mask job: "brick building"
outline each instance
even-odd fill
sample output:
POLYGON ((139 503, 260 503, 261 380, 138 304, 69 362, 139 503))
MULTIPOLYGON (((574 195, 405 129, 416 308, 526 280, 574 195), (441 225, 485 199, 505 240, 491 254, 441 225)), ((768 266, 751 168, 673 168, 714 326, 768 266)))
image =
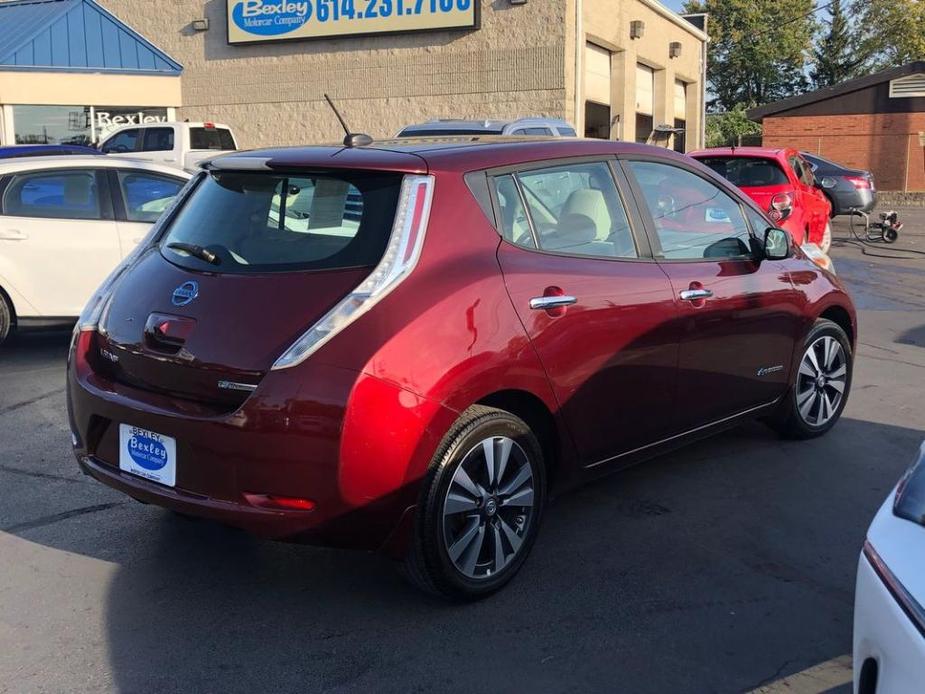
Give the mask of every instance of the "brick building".
MULTIPOLYGON (((49 131, 31 106, 59 107, 58 121, 74 124, 101 106, 142 107, 192 120, 217 120, 233 126, 243 147, 327 141, 338 138, 338 124, 321 97, 326 91, 336 101, 353 128, 388 137, 408 123, 437 118, 512 118, 538 115, 563 118, 573 123, 580 134, 634 140, 646 137, 654 126, 665 124, 685 129, 673 145, 687 150, 703 145, 705 17, 684 18, 653 0, 312 0, 0 0, 0 6, 45 14, 48 26, 22 25, 8 30, 11 42, 29 39, 33 47, 20 50, 21 65, 0 64, 0 144, 49 131), (112 53, 112 60, 89 61, 75 27, 84 25, 64 17, 99 10, 133 34, 135 45, 148 44, 181 70, 174 91, 154 88, 156 75, 105 33, 93 32, 91 44, 101 40, 100 56, 112 53), (127 85, 120 104, 101 103, 92 76, 118 78, 127 85)), ((97 130, 83 129, 79 136, 99 139, 97 130)))
POLYGON ((789 146, 815 153, 849 167, 871 170, 879 189, 894 191, 925 191, 925 60, 909 64, 759 107, 748 112, 749 117, 763 124, 763 145, 772 147, 789 146))

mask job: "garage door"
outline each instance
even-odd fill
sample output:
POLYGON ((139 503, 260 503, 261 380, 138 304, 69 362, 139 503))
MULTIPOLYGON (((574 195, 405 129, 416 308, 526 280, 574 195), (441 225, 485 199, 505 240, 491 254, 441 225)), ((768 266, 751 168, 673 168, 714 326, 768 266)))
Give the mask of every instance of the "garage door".
POLYGON ((609 106, 611 102, 611 54, 608 50, 587 42, 585 54, 585 96, 586 100, 609 106))

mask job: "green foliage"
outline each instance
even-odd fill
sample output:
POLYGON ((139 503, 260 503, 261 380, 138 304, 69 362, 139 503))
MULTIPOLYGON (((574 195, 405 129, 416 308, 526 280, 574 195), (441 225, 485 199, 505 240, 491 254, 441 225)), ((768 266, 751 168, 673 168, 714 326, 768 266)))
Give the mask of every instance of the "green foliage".
POLYGON ((761 125, 748 119, 744 106, 740 105, 730 111, 708 115, 706 121, 706 147, 717 147, 741 144, 744 138, 759 137, 762 131, 761 125))
POLYGON ((925 59, 925 2, 921 0, 854 0, 850 8, 857 19, 858 53, 869 65, 865 73, 905 64, 912 61, 925 59))
POLYGON ((824 27, 813 52, 814 64, 810 74, 814 88, 818 88, 835 85, 863 74, 866 58, 860 48, 860 38, 858 30, 850 21, 840 0, 832 0, 831 5, 827 8, 828 18, 824 23, 824 27))
POLYGON ((817 21, 812 13, 815 0, 687 0, 684 12, 706 12, 710 14, 708 29, 710 36, 708 74, 713 101, 711 105, 714 110, 729 111, 740 105, 755 106, 805 91, 807 84, 805 69, 817 21))

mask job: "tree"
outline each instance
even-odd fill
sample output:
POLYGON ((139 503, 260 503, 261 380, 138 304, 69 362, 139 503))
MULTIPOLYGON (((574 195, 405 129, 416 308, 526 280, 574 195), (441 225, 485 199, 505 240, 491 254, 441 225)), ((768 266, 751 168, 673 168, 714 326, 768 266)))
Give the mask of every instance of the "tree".
POLYGON ((748 106, 762 104, 805 91, 807 84, 805 69, 811 51, 816 22, 813 12, 814 0, 687 0, 684 12, 706 12, 710 15, 708 29, 710 36, 708 73, 710 90, 713 96, 711 108, 720 111, 730 110, 741 104, 748 106))
POLYGON ((741 138, 749 136, 760 136, 762 132, 761 125, 748 119, 744 106, 740 106, 723 113, 711 114, 707 116, 706 125, 706 146, 711 148, 741 144, 741 138))
POLYGON ((814 66, 810 74, 814 88, 831 86, 856 77, 861 73, 866 57, 860 49, 858 31, 850 24, 841 0, 833 0, 827 9, 828 15, 827 28, 819 39, 814 50, 814 66))
POLYGON ((858 26, 860 31, 859 54, 869 62, 870 71, 901 65, 912 61, 925 59, 925 0, 853 0, 852 11, 856 14, 858 26))

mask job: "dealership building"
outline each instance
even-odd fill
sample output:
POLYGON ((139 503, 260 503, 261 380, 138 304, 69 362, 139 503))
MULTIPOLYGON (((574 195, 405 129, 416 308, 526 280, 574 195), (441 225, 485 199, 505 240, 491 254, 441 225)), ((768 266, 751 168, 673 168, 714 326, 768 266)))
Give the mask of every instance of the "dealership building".
POLYGON ((440 118, 508 118, 546 116, 566 119, 585 135, 644 142, 659 125, 679 129, 667 143, 681 150, 700 147, 703 141, 706 16, 681 17, 654 0, 0 0, 0 142, 93 142, 117 124, 173 119, 218 121, 231 125, 243 147, 339 140, 339 125, 322 97, 329 93, 353 128, 380 138, 393 135, 405 124, 440 118))

